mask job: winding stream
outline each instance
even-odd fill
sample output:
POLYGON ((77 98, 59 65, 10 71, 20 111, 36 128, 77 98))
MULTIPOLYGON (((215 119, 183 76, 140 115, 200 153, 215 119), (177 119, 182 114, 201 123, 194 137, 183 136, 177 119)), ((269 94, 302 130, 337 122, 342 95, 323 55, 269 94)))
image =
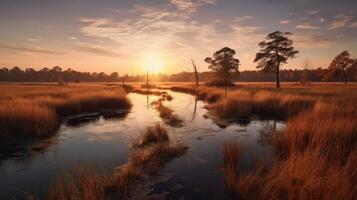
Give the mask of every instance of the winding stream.
MULTIPOLYGON (((129 97, 133 105, 132 109, 128 113, 124 111, 93 113, 86 113, 68 118, 67 122, 62 124, 56 136, 42 141, 18 144, 19 142, 0 144, 0 199, 9 199, 14 197, 21 199, 29 192, 41 198, 45 197, 48 187, 54 180, 56 176, 72 170, 77 166, 83 165, 96 166, 110 170, 126 162, 131 150, 130 143, 146 126, 150 126, 157 122, 163 123, 158 112, 150 106, 150 102, 157 100, 158 96, 148 96, 130 93, 129 97)), ((283 122, 253 120, 247 124, 217 124, 210 118, 204 102, 195 100, 191 95, 169 91, 169 95, 173 96, 173 101, 165 101, 164 105, 172 109, 183 121, 183 125, 179 127, 171 127, 167 125, 172 140, 181 142, 189 147, 188 153, 166 165, 157 181, 153 182, 145 190, 141 190, 141 195, 148 195, 161 196, 167 199, 178 199, 182 197, 186 199, 230 199, 225 191, 220 167, 222 160, 222 146, 224 142, 235 141, 243 147, 243 155, 240 166, 243 171, 253 169, 257 162, 264 160, 268 163, 272 163, 272 148, 269 140, 270 133, 275 130, 281 130, 285 126, 283 122)))

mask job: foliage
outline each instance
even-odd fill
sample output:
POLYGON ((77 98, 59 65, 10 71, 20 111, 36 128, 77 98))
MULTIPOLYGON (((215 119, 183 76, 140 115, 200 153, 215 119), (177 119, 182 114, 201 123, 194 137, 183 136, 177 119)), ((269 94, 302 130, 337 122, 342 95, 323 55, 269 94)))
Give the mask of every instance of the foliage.
POLYGON ((342 75, 344 79, 344 82, 347 83, 348 76, 348 72, 352 72, 354 67, 355 69, 357 64, 357 61, 354 60, 350 58, 350 55, 348 51, 346 50, 336 56, 330 64, 329 67, 328 72, 325 76, 325 80, 329 80, 333 77, 335 76, 342 75))
POLYGON ((263 71, 271 72, 275 72, 276 74, 277 87, 280 87, 279 73, 280 65, 287 63, 288 58, 294 58, 298 51, 294 49, 292 40, 288 38, 293 33, 276 31, 275 32, 268 34, 266 38, 267 41, 263 41, 258 44, 262 48, 256 55, 254 62, 258 62, 257 68, 263 71))
POLYGON ((222 78, 229 79, 229 74, 232 72, 238 72, 239 70, 240 61, 233 56, 236 54, 236 51, 228 47, 225 47, 220 50, 214 53, 212 59, 211 57, 207 57, 204 61, 210 64, 208 68, 215 72, 217 72, 222 78))

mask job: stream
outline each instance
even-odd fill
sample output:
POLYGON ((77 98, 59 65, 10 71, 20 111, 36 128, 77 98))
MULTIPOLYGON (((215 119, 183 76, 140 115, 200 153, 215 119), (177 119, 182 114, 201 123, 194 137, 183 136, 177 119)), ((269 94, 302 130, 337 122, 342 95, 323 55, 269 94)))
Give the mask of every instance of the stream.
MULTIPOLYGON (((9 199, 13 198, 24 199, 27 192, 44 199, 49 186, 53 183, 56 177, 70 171, 79 166, 95 166, 110 171, 126 162, 131 151, 130 143, 147 127, 159 122, 165 124, 158 112, 149 104, 160 97, 130 93, 128 96, 133 105, 130 111, 106 111, 85 113, 67 118, 53 137, 39 141, 0 143, 0 199, 9 199)), ((225 190, 223 176, 220 170, 223 158, 222 147, 225 142, 236 142, 240 144, 243 153, 240 163, 241 171, 248 171, 254 169, 257 164, 263 161, 269 165, 273 163, 273 153, 270 139, 273 132, 285 129, 285 123, 281 121, 268 120, 264 121, 253 119, 249 122, 241 123, 233 123, 223 122, 210 117, 209 111, 205 108, 206 102, 197 101, 194 96, 170 91, 168 93, 173 97, 173 101, 163 101, 164 105, 172 109, 183 121, 182 125, 173 127, 165 125, 169 131, 170 139, 174 142, 179 142, 187 145, 189 149, 185 155, 170 162, 154 180, 141 193, 137 192, 138 196, 158 196, 167 199, 229 199, 229 196, 225 190)))

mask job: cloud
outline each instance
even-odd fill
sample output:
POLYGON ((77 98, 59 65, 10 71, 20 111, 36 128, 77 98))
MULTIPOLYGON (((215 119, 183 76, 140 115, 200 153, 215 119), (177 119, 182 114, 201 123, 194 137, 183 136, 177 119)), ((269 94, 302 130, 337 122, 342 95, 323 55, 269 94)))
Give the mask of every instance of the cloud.
POLYGON ((119 57, 121 56, 117 53, 113 51, 106 49, 102 47, 90 45, 80 44, 74 49, 81 52, 82 52, 94 54, 102 56, 113 57, 119 57))
POLYGON ((28 41, 32 42, 36 42, 42 40, 38 38, 28 38, 28 41))
POLYGON ((305 34, 299 33, 295 33, 292 37, 296 46, 300 48, 324 48, 330 46, 343 37, 344 36, 336 35, 332 36, 326 35, 319 35, 309 34, 303 33, 305 34))
POLYGON ((174 5, 178 10, 188 12, 193 12, 197 11, 199 7, 210 4, 215 4, 216 2, 216 0, 170 0, 170 3, 174 5))
POLYGON ((306 29, 315 30, 320 28, 320 27, 312 25, 311 23, 302 23, 304 24, 300 24, 296 26, 296 28, 301 29, 306 29))
POLYGON ((24 52, 36 53, 47 54, 58 55, 63 53, 58 53, 58 52, 47 49, 41 48, 24 47, 19 46, 5 45, 1 45, 0 43, 0 48, 4 49, 17 51, 24 52))
POLYGON ((326 21, 326 19, 321 17, 320 19, 319 17, 319 22, 322 23, 326 21))
POLYGON ((137 63, 140 57, 151 50, 168 56, 171 63, 181 63, 186 61, 180 59, 190 58, 193 55, 202 59, 218 49, 227 46, 238 50, 246 48, 258 48, 257 43, 264 39, 265 34, 260 33, 262 27, 245 25, 246 20, 251 20, 252 16, 242 16, 231 19, 219 20, 215 20, 211 22, 203 22, 197 21, 189 15, 182 16, 181 11, 174 11, 161 7, 150 7, 138 6, 130 11, 130 17, 122 18, 81 18, 82 26, 80 30, 83 35, 97 39, 99 38, 113 41, 114 44, 121 44, 114 49, 122 54, 123 59, 132 60, 134 56, 137 63))
POLYGON ((329 30, 333 30, 341 28, 348 27, 349 25, 350 20, 351 22, 352 16, 343 14, 337 14, 334 18, 334 19, 331 23, 329 27, 329 30))
POLYGON ((278 23, 283 24, 288 24, 292 22, 289 20, 282 20, 278 23))
POLYGON ((315 15, 319 13, 321 11, 317 10, 309 10, 306 12, 310 15, 315 15))
POLYGON ((349 24, 348 27, 353 28, 357 28, 357 22, 353 22, 349 24))

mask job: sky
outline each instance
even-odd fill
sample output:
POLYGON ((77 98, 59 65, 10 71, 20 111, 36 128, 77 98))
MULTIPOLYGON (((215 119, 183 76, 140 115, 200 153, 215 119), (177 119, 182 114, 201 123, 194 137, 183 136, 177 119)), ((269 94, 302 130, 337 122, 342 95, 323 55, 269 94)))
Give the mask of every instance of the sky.
POLYGON ((357 0, 351 0, 164 0, 4 0, 0 0, 0 67, 9 67, 18 66, 22 68, 31 67, 37 69, 47 67, 60 66, 65 69, 70 68, 82 71, 110 73, 116 71, 120 74, 143 74, 149 67, 151 71, 171 74, 183 71, 191 71, 191 59, 195 60, 200 71, 208 70, 204 59, 225 46, 236 49, 236 56, 241 62, 240 70, 256 70, 254 58, 259 49, 258 44, 267 34, 276 30, 293 32, 294 47, 300 52, 296 58, 289 61, 283 68, 288 69, 302 69, 307 60, 310 68, 327 67, 335 55, 346 49, 357 58, 357 0))

